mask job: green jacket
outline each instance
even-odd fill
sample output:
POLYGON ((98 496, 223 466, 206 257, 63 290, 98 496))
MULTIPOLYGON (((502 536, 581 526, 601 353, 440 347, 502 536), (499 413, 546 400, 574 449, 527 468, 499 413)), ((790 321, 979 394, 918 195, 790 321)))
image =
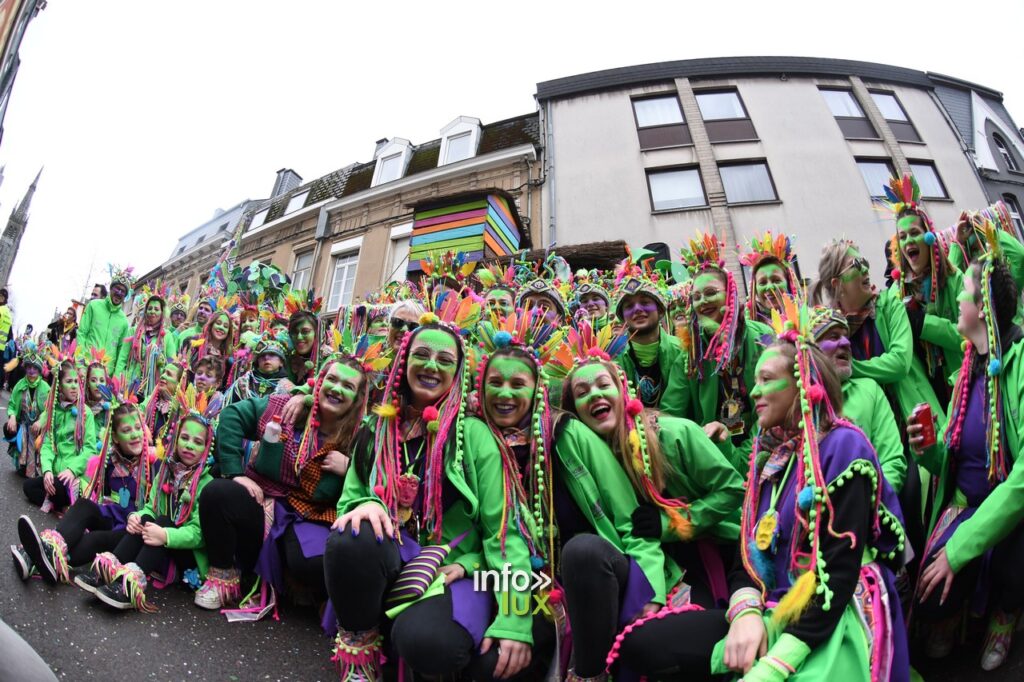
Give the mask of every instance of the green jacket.
MULTIPOLYGON (((719 411, 720 379, 711 361, 705 360, 703 364, 704 379, 700 381, 695 373, 691 375, 681 370, 672 373, 671 380, 662 399, 661 410, 668 415, 689 419, 702 426, 720 419, 719 411)), ((774 337, 770 327, 760 322, 745 320, 742 338, 737 344, 740 355, 740 363, 743 368, 743 380, 748 394, 754 388, 757 361, 764 349, 761 340, 763 336, 774 337)), ((742 414, 747 434, 743 444, 734 447, 730 439, 718 445, 737 471, 743 474, 747 469, 756 419, 748 396, 746 408, 742 414)), ((681 362, 690 361, 681 353, 681 362)))
POLYGON ((40 449, 40 463, 42 473, 50 472, 56 475, 65 470, 69 470, 78 478, 84 474, 88 460, 98 452, 96 447, 97 439, 93 414, 89 408, 85 409, 83 442, 81 450, 76 450, 74 437, 76 418, 72 413, 73 406, 66 408, 57 403, 53 407, 53 417, 51 427, 45 434, 40 449))
POLYGON ((873 380, 864 378, 846 380, 843 384, 843 415, 863 431, 876 450, 883 475, 897 493, 901 491, 907 475, 907 461, 899 429, 888 400, 879 384, 873 380))
MULTIPOLYGON (((1003 250, 1005 260, 1019 289, 1024 289, 1024 245, 1014 236, 1004 230, 998 230, 997 234, 999 242, 1003 250)), ((965 273, 970 263, 970 259, 966 255, 958 242, 951 242, 948 255, 950 261, 961 273, 965 273)))
POLYGON ((119 354, 123 347, 123 341, 128 334, 128 323, 126 315, 120 307, 113 304, 108 296, 108 298, 93 300, 86 306, 82 316, 77 334, 77 354, 83 358, 88 358, 89 349, 96 348, 105 350, 109 358, 107 369, 108 373, 113 373, 119 360, 119 354))
MULTIPOLYGON (((141 378, 141 364, 131 358, 131 343, 137 328, 130 328, 126 334, 119 349, 114 374, 123 375, 129 383, 134 379, 141 378)), ((161 356, 165 361, 174 358, 178 351, 178 340, 173 330, 168 328, 164 335, 161 352, 161 356)), ((148 393, 154 386, 144 386, 143 390, 148 393)), ((156 376, 159 378, 159 371, 156 376)), ((145 347, 142 352, 146 352, 145 347)))
MULTIPOLYGON (((1024 463, 1020 462, 1024 444, 1024 366, 1024 341, 1018 341, 1003 356, 1000 376, 1003 400, 1003 413, 1000 420, 1000 432, 1005 436, 1008 454, 1013 459, 1007 479, 995 487, 971 517, 958 527, 945 546, 947 557, 954 572, 958 572, 968 563, 993 547, 1024 521, 1024 463)), ((921 455, 919 462, 940 480, 931 523, 932 528, 955 494, 955 473, 945 445, 944 428, 937 440, 937 444, 921 455)))
MULTIPOLYGON (((659 407, 664 403, 668 388, 670 386, 672 373, 686 369, 678 360, 682 352, 680 346, 679 339, 660 328, 658 347, 658 362, 661 372, 661 381, 664 388, 659 403, 659 407)), ((620 355, 616 361, 623 370, 628 380, 635 385, 636 381, 636 367, 628 350, 620 355)))
MULTIPOLYGON (((21 411, 26 393, 29 389, 28 377, 23 377, 15 384, 8 401, 7 410, 8 416, 13 416, 17 422, 21 420, 21 411)), ((40 376, 37 381, 34 399, 37 418, 45 413, 46 401, 51 387, 40 376)))
MULTIPOLYGON (((473 417, 466 417, 463 426, 463 455, 461 467, 456 460, 456 449, 459 439, 455 435, 447 440, 444 456, 445 475, 459 494, 459 499, 443 513, 442 541, 447 543, 464 532, 469 533, 448 555, 445 564, 457 563, 463 567, 469 579, 477 569, 500 570, 507 563, 513 571, 521 571, 528 575, 532 571, 528 546, 513 523, 509 523, 504 554, 502 550, 499 531, 504 513, 504 474, 501 454, 490 430, 483 422, 473 417)), ((529 606, 532 593, 528 590, 523 592, 495 593, 498 604, 514 604, 511 609, 501 609, 485 633, 487 637, 516 640, 532 644, 532 620, 529 606)), ((366 502, 380 502, 363 477, 363 466, 373 453, 356 451, 338 505, 339 517, 366 502)), ((366 447, 372 447, 375 421, 370 418, 363 427, 371 432, 366 447)))
POLYGON ((565 483, 569 493, 598 535, 637 562, 654 591, 653 603, 665 604, 667 588, 675 585, 683 574, 674 562, 666 561, 658 540, 651 538, 640 538, 632 536, 632 514, 638 504, 632 485, 614 454, 603 439, 575 418, 563 417, 568 420, 560 428, 555 447, 560 467, 558 474, 565 483))
MULTIPOLYGON (((658 418, 659 440, 666 459, 673 470, 668 476, 666 491, 671 498, 685 498, 689 504, 689 513, 695 538, 707 536, 735 543, 739 539, 741 507, 744 497, 744 480, 731 464, 704 432, 702 427, 687 419, 662 416, 658 418)), ((679 541, 679 537, 668 527, 667 514, 662 513, 663 542, 679 541)))
MULTIPOLYGON (((196 494, 196 500, 192 505, 190 517, 181 526, 163 526, 167 536, 166 548, 174 550, 192 550, 201 577, 205 577, 210 566, 205 549, 205 541, 201 529, 198 499, 206 485, 213 480, 208 468, 204 468, 200 478, 196 494)), ((169 499, 166 495, 158 499, 158 485, 151 487, 149 499, 139 514, 157 519, 161 516, 170 516, 173 511, 168 503, 169 499)), ((189 494, 186 490, 178 501, 183 504, 187 502, 189 494)))
POLYGON ((912 333, 906 311, 897 293, 894 297, 888 290, 877 297, 875 327, 885 351, 874 359, 852 361, 852 377, 873 379, 882 386, 888 388, 894 392, 904 419, 911 413, 917 404, 928 403, 939 418, 940 425, 945 423, 944 405, 939 404, 938 399, 927 378, 924 367, 919 358, 914 354, 912 333))
MULTIPOLYGON (((945 284, 939 287, 936 302, 927 304, 920 340, 927 342, 941 349, 945 362, 946 380, 960 369, 963 360, 962 339, 956 327, 959 314, 959 304, 957 299, 963 287, 962 273, 953 269, 948 274, 945 284)), ((900 306, 904 306, 898 283, 894 283, 886 293, 896 301, 900 306)))

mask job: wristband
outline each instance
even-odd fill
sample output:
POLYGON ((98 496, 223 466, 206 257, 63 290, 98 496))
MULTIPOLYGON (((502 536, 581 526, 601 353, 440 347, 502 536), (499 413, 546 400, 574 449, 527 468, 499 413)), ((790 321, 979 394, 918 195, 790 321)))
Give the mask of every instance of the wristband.
POLYGON ((750 612, 755 611, 759 614, 763 612, 763 604, 761 594, 759 591, 753 588, 742 588, 733 593, 726 615, 727 622, 731 624, 734 620, 740 616, 750 612))

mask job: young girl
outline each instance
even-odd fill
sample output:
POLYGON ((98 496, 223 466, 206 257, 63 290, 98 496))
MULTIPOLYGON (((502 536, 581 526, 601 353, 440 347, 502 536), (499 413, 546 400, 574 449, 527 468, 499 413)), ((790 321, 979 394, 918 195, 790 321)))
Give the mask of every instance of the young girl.
POLYGON ((178 352, 177 339, 165 320, 165 295, 152 295, 146 301, 143 315, 120 347, 114 373, 121 376, 129 383, 139 379, 141 395, 148 396, 156 385, 163 365, 178 352))
POLYGON ((179 356, 176 361, 170 362, 164 366, 156 386, 142 405, 146 427, 154 443, 163 442, 166 449, 170 429, 177 421, 176 411, 177 405, 176 397, 181 379, 184 373, 183 357, 179 356))
MULTIPOLYGON (((90 565, 98 555, 113 550, 124 534, 128 513, 140 509, 146 497, 151 451, 141 414, 133 396, 116 385, 104 388, 110 402, 114 404, 110 429, 105 431, 101 453, 89 462, 90 479, 81 496, 68 510, 55 529, 37 533, 28 516, 19 517, 18 528, 22 546, 11 548, 22 579, 26 581, 34 567, 49 584, 70 582, 70 568, 90 565)), ((99 578, 94 568, 80 571, 75 579, 76 584, 90 592, 97 588, 99 578)))
POLYGON ((105 433, 110 415, 110 404, 104 397, 102 387, 108 385, 109 379, 106 368, 106 358, 102 349, 90 349, 92 360, 87 366, 84 376, 85 404, 93 413, 97 433, 105 433))
POLYGON ((911 445, 919 455, 921 463, 939 478, 930 536, 922 557, 923 569, 919 583, 919 603, 913 613, 932 627, 925 653, 937 659, 951 653, 965 603, 970 601, 973 612, 991 615, 980 665, 990 671, 1004 663, 1024 600, 1024 583, 1020 571, 1020 560, 1024 555, 1024 510, 1019 493, 1024 467, 1016 464, 1024 447, 1024 433, 1018 413, 1024 398, 1021 356, 1024 334, 1013 321, 1017 311, 1018 291, 1002 255, 993 225, 986 226, 990 252, 981 262, 972 264, 965 275, 958 328, 968 344, 949 410, 949 420, 944 434, 934 446, 923 449, 923 425, 914 420, 907 429, 911 445))
POLYGON ((335 521, 338 501, 349 464, 350 442, 365 414, 367 387, 362 359, 338 355, 328 360, 320 371, 313 394, 315 401, 305 424, 297 428, 280 420, 289 395, 276 395, 233 402, 220 418, 217 459, 223 478, 213 481, 200 498, 201 526, 209 550, 210 568, 206 582, 195 595, 195 605, 214 611, 239 598, 240 574, 256 573, 279 594, 285 592, 285 570, 297 584, 309 589, 320 603, 325 601, 323 551, 331 524, 335 521), (245 441, 260 441, 259 454, 248 462, 243 445, 245 441), (280 424, 279 434, 271 434, 267 427, 273 422, 280 424))
POLYGON ((750 268, 750 277, 747 290, 748 296, 745 311, 747 318, 767 324, 771 322, 771 311, 778 308, 784 295, 796 296, 800 289, 799 279, 794 268, 795 258, 790 239, 784 235, 773 235, 770 230, 761 235, 755 236, 750 245, 750 252, 743 255, 740 260, 742 264, 750 268))
POLYGON ((7 372, 12 371, 12 363, 20 365, 24 371, 24 376, 16 382, 10 396, 7 407, 8 417, 5 427, 5 437, 10 443, 9 447, 17 472, 31 479, 41 475, 37 439, 42 427, 41 416, 46 413, 50 386, 41 376, 45 362, 36 345, 32 343, 24 347, 16 360, 4 367, 7 372))
POLYGON ((294 385, 302 385, 315 375, 321 343, 320 336, 320 322, 317 316, 322 300, 313 297, 312 292, 290 291, 285 300, 285 309, 289 315, 287 326, 292 345, 292 351, 289 356, 287 366, 289 378, 294 385))
POLYGON ((215 437, 211 422, 220 409, 220 400, 207 404, 205 396, 191 388, 186 392, 178 391, 180 418, 173 431, 171 452, 165 457, 154 477, 148 502, 141 511, 129 514, 126 521, 126 532, 109 555, 102 555, 94 566, 105 584, 99 585, 94 594, 101 602, 120 610, 134 609, 150 612, 156 609, 147 603, 146 590, 150 577, 159 575, 164 584, 172 583, 177 572, 197 566, 200 576, 205 575, 207 563, 196 502, 203 489, 212 479, 205 466, 215 437))
POLYGON ((40 448, 40 476, 26 479, 23 484, 24 493, 31 503, 46 510, 62 511, 77 498, 79 479, 83 474, 90 458, 97 453, 97 439, 92 411, 85 407, 81 378, 73 361, 59 357, 54 362, 58 371, 54 373, 56 385, 49 395, 45 420, 42 430, 42 444, 40 448))
POLYGON ((741 527, 740 556, 743 564, 731 574, 729 608, 686 612, 648 620, 623 634, 621 651, 624 662, 657 679, 667 674, 681 674, 688 679, 710 679, 711 675, 733 674, 749 681, 783 681, 795 674, 799 680, 870 679, 909 680, 909 664, 901 612, 887 562, 899 562, 905 545, 895 494, 883 479, 873 448, 859 430, 838 418, 842 397, 839 381, 811 339, 805 316, 791 301, 783 305, 787 312, 775 329, 780 338, 767 348, 758 363, 753 394, 760 428, 749 470, 741 527))
POLYGON ((529 575, 531 557, 521 534, 505 531, 505 492, 500 454, 486 426, 477 420, 463 418, 463 399, 468 383, 464 350, 458 329, 467 329, 479 319, 479 304, 444 290, 419 328, 406 335, 390 375, 383 403, 359 433, 353 446, 353 467, 349 472, 324 557, 327 586, 339 625, 335 654, 343 679, 357 671, 377 680, 384 643, 381 627, 391 620, 389 643, 416 673, 433 676, 457 674, 468 666, 477 652, 498 651, 497 675, 510 677, 530 661, 531 629, 529 593, 500 588, 493 594, 474 590, 468 575, 475 570, 500 570, 505 565, 529 575), (420 543, 443 543, 441 555, 425 577, 434 586, 429 589, 401 590, 413 576, 403 574, 403 567, 420 563, 420 543), (510 605, 494 614, 496 603, 510 605))

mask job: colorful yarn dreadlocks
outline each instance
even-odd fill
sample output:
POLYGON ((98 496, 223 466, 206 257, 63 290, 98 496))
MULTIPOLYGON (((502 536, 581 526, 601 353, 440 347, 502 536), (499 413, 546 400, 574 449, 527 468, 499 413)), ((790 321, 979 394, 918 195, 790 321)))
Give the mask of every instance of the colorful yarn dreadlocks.
MULTIPOLYGON (((834 423, 836 416, 810 352, 814 341, 809 312, 803 304, 793 297, 787 296, 782 300, 782 311, 772 310, 772 326, 779 343, 792 343, 796 349, 796 362, 793 369, 799 391, 800 409, 800 435, 792 457, 796 458, 793 470, 798 486, 796 517, 797 523, 788 552, 790 560, 789 573, 796 578, 773 612, 773 621, 783 626, 798 619, 816 593, 821 595, 823 610, 829 611, 833 593, 828 584, 828 576, 820 544, 822 514, 827 509, 829 513, 827 531, 835 537, 848 537, 855 541, 851 533, 836 533, 830 525, 834 515, 820 459, 818 447, 820 427, 826 420, 834 423), (806 541, 809 545, 809 553, 801 552, 801 545, 806 541)), ((768 590, 775 588, 773 561, 768 549, 760 549, 757 544, 762 519, 758 518, 760 496, 759 465, 764 459, 760 452, 761 440, 759 436, 751 460, 741 521, 741 557, 748 574, 755 580, 765 600, 768 590)))
POLYGON ((222 405, 222 398, 217 393, 209 402, 205 394, 197 393, 193 385, 189 385, 186 390, 179 389, 176 396, 179 416, 171 431, 170 441, 170 454, 164 458, 153 482, 153 508, 159 512, 164 509, 173 520, 178 527, 188 519, 196 502, 199 483, 213 446, 215 435, 213 421, 219 413, 222 405), (184 424, 187 420, 195 420, 208 428, 204 450, 197 464, 186 473, 184 480, 176 481, 174 466, 177 461, 177 442, 184 424), (182 503, 180 493, 181 489, 187 486, 189 491, 188 503, 182 503))
POLYGON ((691 372, 695 372, 699 378, 704 379, 703 360, 713 362, 715 373, 723 371, 731 361, 735 352, 738 332, 742 324, 738 288, 733 274, 726 269, 722 251, 724 244, 711 234, 698 233, 697 238, 689 240, 689 249, 682 248, 681 257, 692 279, 705 272, 716 272, 722 274, 726 281, 726 300, 724 317, 718 329, 709 340, 704 340, 695 309, 692 313, 688 338, 690 346, 686 349, 693 360, 690 367, 691 372))
POLYGON ((756 319, 760 316, 768 317, 769 313, 758 309, 756 290, 756 273, 763 264, 776 263, 782 267, 785 273, 788 291, 789 295, 798 295, 800 288, 800 284, 794 268, 795 256, 790 237, 783 234, 775 235, 769 230, 762 235, 755 236, 750 243, 750 251, 742 255, 740 259, 740 263, 750 268, 750 278, 746 306, 747 314, 750 319, 756 319))
MULTIPOLYGON (((310 317, 314 328, 314 340, 310 355, 306 363, 306 370, 315 372, 319 365, 321 340, 323 335, 321 321, 319 316, 322 307, 323 299, 314 296, 313 290, 305 291, 290 288, 284 299, 284 309, 289 321, 298 313, 304 313, 310 317)), ((297 341, 293 338, 293 344, 297 341)))
POLYGON ((401 423, 402 396, 410 345, 415 337, 427 329, 445 329, 455 337, 460 357, 451 389, 438 403, 423 409, 422 420, 426 424, 422 528, 426 529, 431 542, 440 541, 443 517, 442 485, 444 477, 444 452, 448 441, 454 438, 455 466, 462 467, 464 433, 462 427, 465 414, 464 396, 468 393, 470 374, 467 370, 467 355, 462 332, 473 327, 480 319, 480 304, 472 298, 462 298, 452 291, 436 291, 426 303, 430 310, 421 317, 421 327, 404 335, 385 387, 382 403, 372 410, 376 418, 374 442, 374 463, 369 475, 369 486, 394 518, 399 519, 399 499, 400 479, 403 475, 401 423))
POLYGON ((62 368, 68 368, 75 376, 78 383, 78 396, 75 404, 71 408, 71 412, 75 419, 74 443, 76 452, 81 452, 84 443, 85 419, 85 385, 74 361, 76 342, 72 342, 63 350, 54 345, 50 346, 46 361, 54 378, 54 386, 49 392, 46 405, 45 425, 37 437, 35 446, 37 451, 44 439, 44 434, 48 434, 55 447, 58 442, 57 435, 54 430, 53 414, 60 390, 60 376, 62 368))
MULTIPOLYGON (((996 262, 1003 259, 1003 251, 998 238, 998 229, 992 221, 986 220, 980 229, 988 251, 980 257, 980 296, 986 322, 990 360, 985 370, 989 405, 986 435, 986 450, 989 482, 994 484, 1004 481, 1008 474, 1008 450, 1005 438, 1000 434, 1000 426, 1004 413, 1001 374, 1002 366, 1002 343, 993 304, 992 273, 996 262)), ((971 371, 978 357, 978 352, 973 343, 967 341, 965 348, 963 363, 953 390, 949 423, 945 440, 947 448, 959 449, 961 441, 973 376, 971 371)))
POLYGON ((939 287, 944 283, 951 268, 946 253, 929 216, 920 204, 921 191, 915 178, 908 173, 901 178, 892 177, 888 185, 883 187, 886 197, 874 200, 884 209, 890 211, 897 222, 897 231, 890 240, 890 260, 894 268, 891 276, 899 282, 901 299, 908 297, 907 284, 913 282, 913 275, 902 251, 898 231, 903 229, 916 218, 920 218, 924 231, 923 242, 931 250, 932 258, 930 278, 926 285, 922 285, 922 291, 928 303, 936 303, 939 287))
MULTIPOLYGON (((123 404, 131 407, 131 414, 139 419, 143 427, 143 448, 136 465, 136 508, 141 511, 149 495, 149 485, 152 477, 151 464, 156 459, 151 444, 152 437, 138 404, 139 385, 137 380, 127 385, 119 377, 115 377, 99 387, 104 400, 109 403, 112 415, 123 404)), ((104 500, 108 492, 105 488, 106 482, 105 470, 111 456, 113 432, 117 429, 113 416, 108 422, 103 434, 96 472, 83 493, 84 497, 98 504, 104 500)))
POLYGON ((164 341, 167 331, 166 318, 167 284, 158 288, 157 292, 145 298, 145 303, 143 307, 143 316, 135 326, 134 334, 129 338, 129 362, 139 368, 139 375, 142 381, 141 390, 146 393, 156 384, 163 357, 164 341), (145 319, 145 310, 153 300, 159 301, 163 309, 159 320, 153 329, 148 328, 145 319))
POLYGON ((531 554, 531 562, 536 570, 541 568, 545 560, 550 563, 554 554, 554 523, 552 457, 548 455, 553 452, 553 420, 547 387, 543 380, 543 368, 562 344, 563 332, 547 322, 540 310, 517 311, 500 320, 494 315, 476 328, 481 350, 476 386, 479 399, 479 415, 491 429, 502 456, 504 503, 500 535, 503 553, 511 519, 526 541, 531 554), (530 420, 532 427, 528 462, 534 474, 528 477, 530 491, 526 490, 519 469, 514 452, 489 419, 484 406, 486 372, 492 356, 506 348, 517 348, 523 353, 508 356, 521 359, 523 354, 532 360, 537 380, 530 420), (521 509, 530 509, 532 525, 522 517, 521 509))
MULTIPOLYGON (((168 412, 168 421, 157 431, 156 426, 156 418, 159 405, 161 401, 159 380, 154 385, 145 403, 144 417, 145 425, 151 434, 157 447, 156 453, 158 458, 164 458, 164 442, 173 424, 176 420, 176 413, 179 403, 176 399, 176 395, 172 395, 169 399, 170 405, 168 412)), ((175 358, 168 358, 168 365, 177 365, 179 372, 179 387, 187 377, 188 358, 187 351, 183 348, 175 358)))

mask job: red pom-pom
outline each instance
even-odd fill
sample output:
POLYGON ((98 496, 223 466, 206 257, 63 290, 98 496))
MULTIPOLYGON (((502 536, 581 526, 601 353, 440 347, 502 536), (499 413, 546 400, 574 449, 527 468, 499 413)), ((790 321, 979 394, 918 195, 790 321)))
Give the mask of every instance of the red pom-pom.
POLYGON ((552 588, 549 593, 549 602, 554 604, 558 604, 562 602, 563 596, 562 590, 557 588, 552 588))
POLYGON ((891 272, 891 276, 893 280, 898 281, 902 278, 902 274, 900 270, 898 269, 893 269, 891 272))
POLYGON ((315 379, 311 378, 307 380, 307 383, 310 388, 314 388, 316 383, 315 379))
POLYGON ((638 398, 633 398, 628 400, 625 407, 627 413, 629 417, 635 417, 641 413, 644 407, 642 402, 638 398))
POLYGON ((428 406, 423 410, 422 417, 424 422, 432 422, 437 420, 439 415, 438 410, 433 406, 428 406))
POLYGON ((808 390, 808 398, 812 404, 817 404, 823 402, 826 397, 826 392, 824 388, 821 384, 813 384, 808 390))
POLYGON ((374 494, 378 497, 383 497, 385 490, 383 486, 382 485, 378 485, 374 487, 374 494))

